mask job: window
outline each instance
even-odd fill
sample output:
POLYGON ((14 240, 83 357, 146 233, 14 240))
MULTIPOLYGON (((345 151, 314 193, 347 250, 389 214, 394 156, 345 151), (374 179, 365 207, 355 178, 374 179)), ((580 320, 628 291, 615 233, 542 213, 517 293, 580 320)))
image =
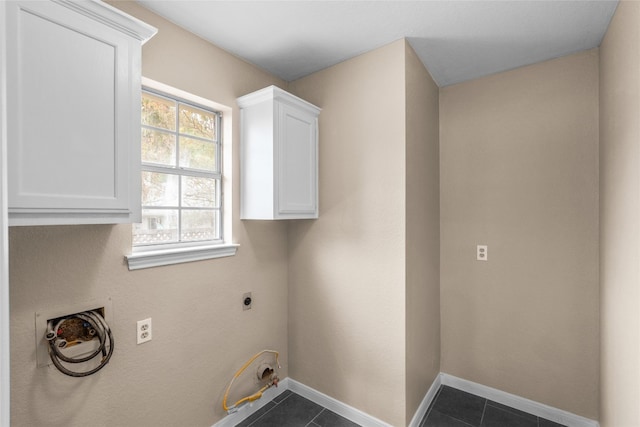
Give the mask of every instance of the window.
POLYGON ((220 114, 212 110, 161 94, 144 90, 142 96, 142 139, 141 143, 142 169, 142 223, 134 225, 133 246, 160 245, 202 241, 222 242, 221 212, 221 180, 219 131, 220 127, 220 114))
POLYGON ((133 225, 132 237, 133 253, 127 257, 130 269, 142 268, 231 255, 235 254, 237 245, 225 243, 225 231, 231 231, 224 224, 225 209, 223 193, 224 183, 223 172, 222 113, 209 105, 196 100, 206 101, 177 90, 165 91, 146 86, 142 91, 141 114, 141 187, 142 223, 133 225))

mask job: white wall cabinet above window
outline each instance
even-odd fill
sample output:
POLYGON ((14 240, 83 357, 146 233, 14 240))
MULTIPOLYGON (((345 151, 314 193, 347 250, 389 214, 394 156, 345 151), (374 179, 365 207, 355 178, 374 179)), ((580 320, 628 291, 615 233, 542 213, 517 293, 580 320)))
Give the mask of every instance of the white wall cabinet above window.
POLYGON ((136 222, 140 220, 140 129, 141 45, 155 34, 156 29, 99 1, 76 2, 58 0, 54 1, 16 1, 7 3, 6 23, 2 31, 6 31, 8 139, 8 196, 10 225, 113 223, 136 222))
POLYGON ((318 124, 319 108, 275 86, 271 86, 239 98, 238 103, 241 109, 241 219, 269 220, 274 219, 306 219, 318 217, 318 124))

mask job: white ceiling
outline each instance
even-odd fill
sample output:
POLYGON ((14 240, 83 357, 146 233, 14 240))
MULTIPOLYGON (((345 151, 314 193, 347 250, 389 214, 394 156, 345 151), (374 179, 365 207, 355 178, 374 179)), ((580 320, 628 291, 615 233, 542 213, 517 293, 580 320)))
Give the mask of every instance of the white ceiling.
POLYGON ((274 1, 138 0, 142 5, 199 36, 287 81, 294 80, 399 39, 406 37, 440 87, 550 59, 599 46, 617 5, 617 0, 532 1, 522 0, 492 1, 483 0, 465 1, 359 1, 320 1, 316 0, 274 1))

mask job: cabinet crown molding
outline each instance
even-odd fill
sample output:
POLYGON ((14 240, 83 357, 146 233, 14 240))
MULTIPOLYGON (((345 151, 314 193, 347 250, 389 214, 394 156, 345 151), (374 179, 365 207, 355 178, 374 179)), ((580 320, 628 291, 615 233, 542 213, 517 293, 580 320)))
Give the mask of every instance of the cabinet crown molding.
POLYGON ((158 31, 156 28, 113 7, 99 0, 51 0, 54 2, 95 20, 130 36, 138 40, 143 44, 153 37, 158 31))
POLYGON ((308 112, 309 114, 318 115, 322 109, 288 92, 273 85, 272 85, 265 88, 241 97, 237 99, 239 108, 243 108, 255 105, 265 101, 277 101, 308 112))

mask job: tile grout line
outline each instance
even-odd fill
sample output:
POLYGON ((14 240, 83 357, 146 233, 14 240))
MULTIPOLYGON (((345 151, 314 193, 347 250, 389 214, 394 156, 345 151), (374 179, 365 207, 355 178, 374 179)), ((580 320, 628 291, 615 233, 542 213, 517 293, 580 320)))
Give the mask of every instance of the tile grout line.
POLYGON ((307 426, 312 423, 314 423, 315 419, 317 419, 320 415, 321 414, 327 409, 323 407, 322 408, 322 409, 315 417, 311 419, 307 425, 307 426))
POLYGON ((488 399, 485 399, 485 403, 483 408, 483 412, 481 418, 479 427, 481 427, 483 422, 484 417, 486 410, 487 405, 488 403, 488 399))
MULTIPOLYGON (((423 420, 423 423, 419 427, 426 426, 425 422, 426 422, 428 416, 432 410, 435 410, 436 402, 440 396, 440 395, 444 387, 445 386, 441 386, 436 394, 436 396, 433 400, 431 404, 427 414, 423 420)), ((479 427, 459 418, 457 412, 455 416, 448 413, 444 413, 438 412, 447 417, 457 421, 470 427, 479 427)), ((484 410, 486 407, 488 399, 483 398, 485 402, 483 409, 483 417, 484 415, 484 410)), ((452 387, 449 387, 455 390, 457 390, 452 387)), ((482 417, 481 420, 482 422, 482 417)))
MULTIPOLYGON (((292 393, 287 396, 278 402, 274 401, 275 398, 270 401, 270 402, 275 403, 273 407, 267 410, 260 416, 255 420, 245 427, 250 427, 252 426, 263 417, 274 409, 281 403, 287 400, 293 393, 292 393)), ((278 397, 280 396, 275 396, 278 397)))
POLYGON ((439 413, 444 416, 451 419, 463 424, 464 424, 470 427, 481 427, 479 426, 473 425, 466 421, 456 417, 457 416, 450 415, 446 413, 438 412, 439 413))
POLYGON ((487 400, 487 404, 493 408, 519 417, 525 419, 532 419, 529 417, 534 417, 537 425, 539 424, 539 417, 524 411, 521 411, 507 405, 500 404, 500 406, 492 405, 491 402, 498 404, 498 402, 494 402, 490 400, 487 400))

